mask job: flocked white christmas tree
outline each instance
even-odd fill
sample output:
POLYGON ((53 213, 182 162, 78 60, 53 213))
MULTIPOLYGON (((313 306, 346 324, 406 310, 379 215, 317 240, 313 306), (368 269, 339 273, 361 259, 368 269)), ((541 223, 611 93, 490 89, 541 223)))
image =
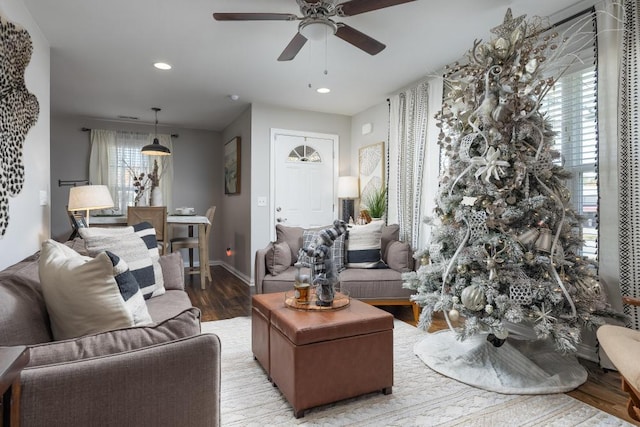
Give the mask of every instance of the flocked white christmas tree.
MULTIPOLYGON (((524 323, 532 328, 538 338, 552 338, 559 351, 575 351, 584 325, 594 326, 603 323, 603 315, 612 315, 599 285, 596 263, 580 254, 583 246, 580 219, 570 203, 570 195, 565 182, 571 175, 560 165, 558 152, 554 150, 554 135, 541 110, 543 98, 574 58, 568 53, 569 43, 556 33, 542 34, 542 22, 525 21, 524 16, 513 18, 509 9, 502 25, 491 30, 496 36, 486 44, 476 41, 465 62, 447 67, 445 99, 441 110, 436 116, 440 130, 438 141, 445 156, 431 231, 430 245, 415 255, 421 264, 418 271, 404 274, 405 286, 417 291, 413 299, 423 307, 419 327, 429 327, 434 311, 442 311, 450 327, 463 339, 478 333, 487 333, 490 341, 499 347, 508 335, 508 324, 524 323)), ((579 42, 570 39, 573 49, 579 42)))

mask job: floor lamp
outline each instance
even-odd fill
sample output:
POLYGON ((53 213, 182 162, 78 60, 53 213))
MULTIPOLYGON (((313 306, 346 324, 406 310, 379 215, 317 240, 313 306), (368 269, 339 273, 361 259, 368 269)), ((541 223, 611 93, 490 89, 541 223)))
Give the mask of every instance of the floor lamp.
POLYGON ((114 203, 107 185, 86 185, 84 186, 70 187, 68 206, 67 208, 69 212, 82 210, 86 211, 86 218, 85 216, 86 225, 89 226, 89 211, 95 209, 104 209, 113 207, 114 203))
POLYGON ((349 223, 349 220, 354 218, 354 199, 357 199, 359 196, 358 177, 354 176, 343 176, 339 177, 338 186, 338 198, 342 200, 342 220, 349 223))

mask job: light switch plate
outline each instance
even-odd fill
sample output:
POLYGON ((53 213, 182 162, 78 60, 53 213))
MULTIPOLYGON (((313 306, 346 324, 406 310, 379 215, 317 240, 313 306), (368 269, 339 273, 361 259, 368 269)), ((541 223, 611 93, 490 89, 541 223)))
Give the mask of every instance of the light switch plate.
POLYGON ((39 195, 39 200, 40 206, 46 206, 48 203, 48 192, 45 190, 40 190, 39 195))

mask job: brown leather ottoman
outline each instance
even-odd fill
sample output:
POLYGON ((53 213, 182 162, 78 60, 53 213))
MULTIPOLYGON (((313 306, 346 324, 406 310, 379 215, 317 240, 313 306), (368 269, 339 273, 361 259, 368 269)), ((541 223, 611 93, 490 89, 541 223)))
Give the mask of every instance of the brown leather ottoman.
POLYGON ((252 351, 256 360, 259 362, 267 374, 268 379, 271 380, 270 373, 269 344, 269 334, 271 313, 273 310, 286 309, 284 303, 285 297, 285 293, 272 293, 268 294, 257 294, 252 297, 252 351))
POLYGON ((305 409, 376 391, 382 391, 386 394, 391 394, 393 383, 393 316, 384 311, 352 298, 349 307, 333 311, 299 311, 285 307, 271 312, 270 342, 271 378, 292 406, 296 418, 303 416, 305 409))

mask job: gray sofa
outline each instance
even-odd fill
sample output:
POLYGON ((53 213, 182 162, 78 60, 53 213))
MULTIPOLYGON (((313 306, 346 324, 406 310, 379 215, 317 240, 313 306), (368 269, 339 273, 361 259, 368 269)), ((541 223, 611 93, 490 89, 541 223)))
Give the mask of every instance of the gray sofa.
MULTIPOLYGON (((50 323, 39 280, 38 266, 39 252, 32 256, 0 272, 0 346, 27 345, 31 359, 18 378, 18 387, 13 387, 12 403, 19 406, 19 419, 15 420, 22 427, 38 426, 89 425, 174 426, 178 425, 201 426, 216 426, 220 424, 220 341, 216 335, 200 333, 200 311, 193 307, 184 289, 184 271, 181 257, 177 253, 163 256, 160 261, 167 292, 145 301, 154 325, 124 328, 62 341, 53 341, 50 323)), ((66 244, 82 253, 84 245, 75 240, 66 244)))
MULTIPOLYGON (((411 271, 414 267, 411 249, 409 245, 398 240, 399 230, 399 225, 390 225, 382 227, 381 250, 381 259, 390 267, 382 269, 352 268, 347 267, 339 273, 339 284, 340 290, 348 292, 349 296, 374 305, 403 305, 412 306, 414 319, 417 323, 419 315, 419 306, 409 300, 414 291, 402 287, 403 282, 401 276, 403 272, 411 271)), ((291 263, 287 266, 283 266, 276 272, 273 267, 268 268, 268 259, 272 260, 273 243, 257 251, 255 257, 255 293, 272 293, 292 290, 296 272, 294 265, 297 260, 297 253, 303 243, 304 228, 286 226, 278 224, 276 228, 277 242, 286 242, 291 252, 291 263)), ((348 247, 348 238, 345 243, 348 247)))

